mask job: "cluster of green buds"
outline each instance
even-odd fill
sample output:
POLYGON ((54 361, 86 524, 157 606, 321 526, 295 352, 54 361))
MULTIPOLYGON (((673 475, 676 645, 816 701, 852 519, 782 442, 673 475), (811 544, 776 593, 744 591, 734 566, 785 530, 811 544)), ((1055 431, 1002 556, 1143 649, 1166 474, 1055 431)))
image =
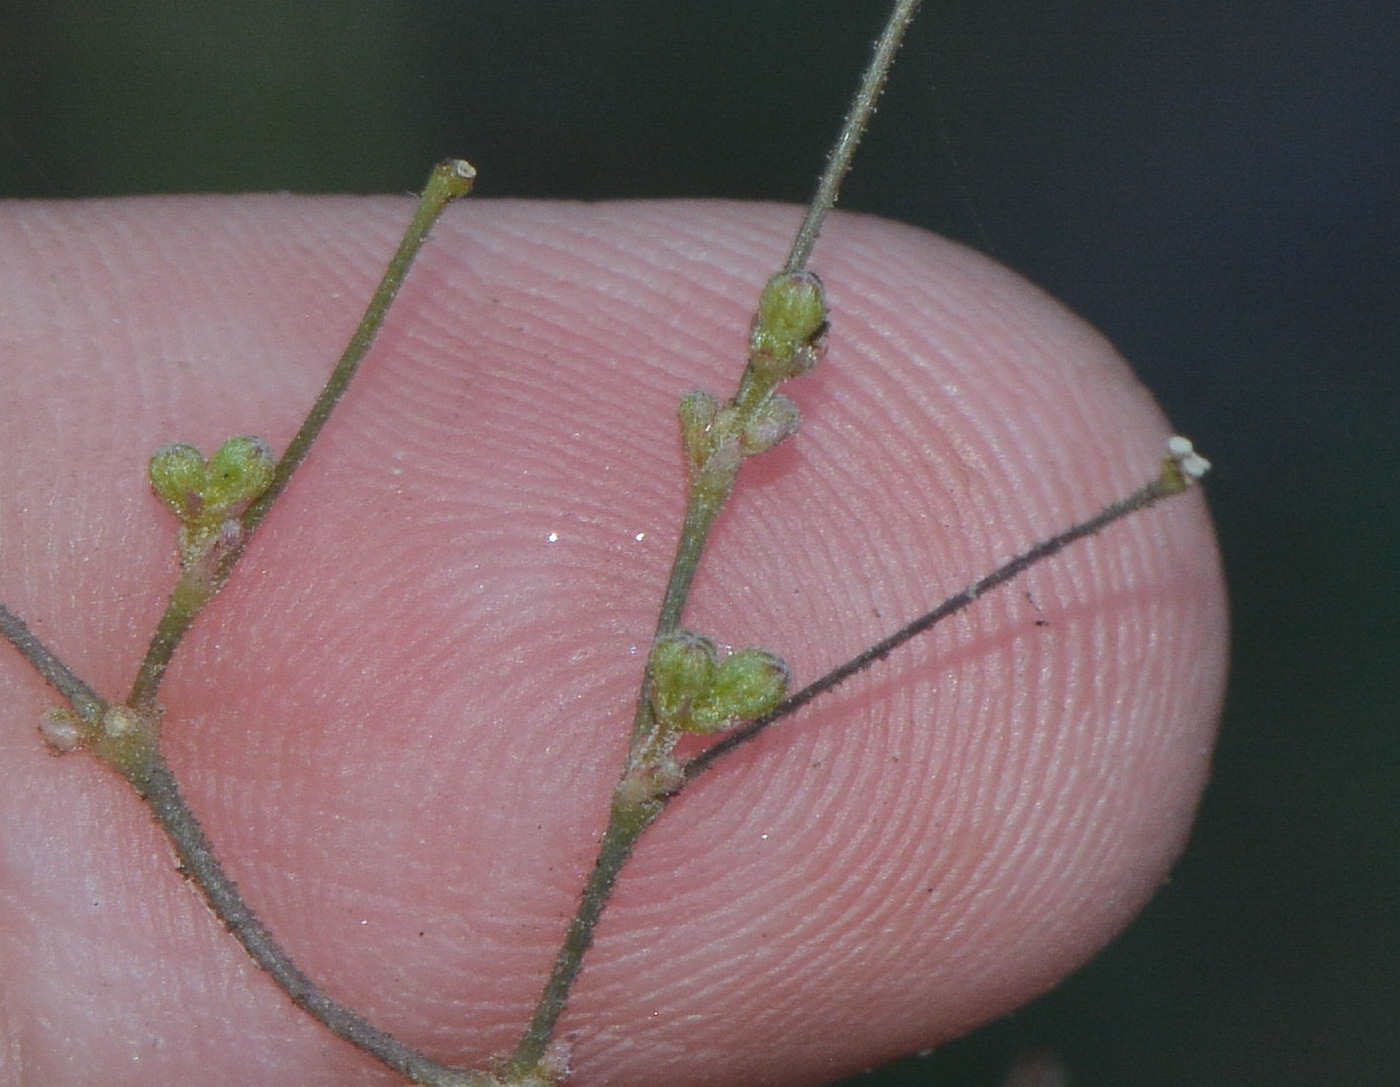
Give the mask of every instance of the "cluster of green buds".
POLYGON ((722 657, 713 640, 687 630, 677 630, 656 639, 650 659, 650 702, 659 732, 671 734, 719 732, 739 722, 754 720, 777 708, 786 692, 790 675, 783 660, 762 649, 746 649, 722 657))
POLYGON ((810 371, 820 358, 828 322, 823 287, 814 273, 805 272, 781 272, 770 279, 762 291, 751 331, 749 364, 736 397, 723 405, 709 392, 693 391, 682 399, 679 411, 683 444, 693 475, 703 470, 733 474, 742 458, 764 452, 797 432, 801 421, 796 403, 774 390, 779 383, 810 371))
POLYGON ((179 544, 182 564, 188 567, 202 560, 222 540, 235 545, 240 534, 236 519, 249 504, 263 494, 273 482, 276 463, 269 445, 258 437, 242 436, 226 440, 211 458, 206 459, 196 447, 183 443, 166 444, 150 460, 149 473, 153 491, 180 521, 179 544))

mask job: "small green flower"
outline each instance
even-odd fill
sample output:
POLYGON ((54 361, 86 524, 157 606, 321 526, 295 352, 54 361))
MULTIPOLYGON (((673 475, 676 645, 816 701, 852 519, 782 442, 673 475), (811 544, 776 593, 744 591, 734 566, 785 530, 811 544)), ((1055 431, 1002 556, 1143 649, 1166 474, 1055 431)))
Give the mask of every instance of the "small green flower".
POLYGON ((205 507, 204 493, 206 488, 208 467, 204 457, 196 447, 183 443, 174 443, 162 447, 150 460, 149 473, 154 492, 182 522, 194 521, 201 516, 205 507))
POLYGON ((153 491, 181 521, 179 540, 181 560, 187 567, 209 553, 211 547, 226 546, 240 537, 236 518, 248 504, 264 493, 273 481, 276 463, 269 445, 257 437, 243 436, 227 439, 207 462, 197 447, 179 442, 162 447, 150 460, 149 473, 153 491))
POLYGON ((707 696, 714 684, 718 665, 718 650, 710 639, 690 631, 680 630, 658 637, 652 651, 650 665, 651 702, 658 724, 669 731, 687 730, 696 703, 707 696))
POLYGON ((692 731, 713 732, 722 730, 737 722, 753 720, 766 714, 778 706, 786 692, 790 677, 785 663, 775 655, 762 649, 747 649, 730 655, 721 662, 715 673, 713 684, 707 696, 699 700, 692 713, 692 731))

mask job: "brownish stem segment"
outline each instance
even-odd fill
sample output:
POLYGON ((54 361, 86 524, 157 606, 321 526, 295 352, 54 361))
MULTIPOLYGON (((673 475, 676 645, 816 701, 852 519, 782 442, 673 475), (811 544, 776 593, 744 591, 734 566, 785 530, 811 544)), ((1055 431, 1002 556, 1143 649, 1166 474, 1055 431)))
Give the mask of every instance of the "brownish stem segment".
POLYGON ((40 674, 53 687, 67 700, 79 717, 95 727, 105 710, 105 703, 90 686, 78 676, 30 630, 23 620, 0 603, 0 632, 40 674))
POLYGON ((639 801, 615 798, 596 861, 581 895, 579 906, 569 926, 529 1025, 505 1069, 505 1083, 539 1082, 549 1080, 548 1052, 558 1021, 564 1010, 573 984, 581 970, 584 957, 591 945, 598 921, 612 893, 619 875, 644 830, 660 815, 669 797, 639 801))

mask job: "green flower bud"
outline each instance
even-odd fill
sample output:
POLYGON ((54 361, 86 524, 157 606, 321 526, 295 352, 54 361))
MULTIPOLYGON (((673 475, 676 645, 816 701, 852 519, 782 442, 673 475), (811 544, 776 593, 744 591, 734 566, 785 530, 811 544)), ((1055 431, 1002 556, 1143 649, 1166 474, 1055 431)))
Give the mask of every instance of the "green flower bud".
POLYGON ((233 507, 256 499, 271 486, 276 465, 271 449, 264 440, 252 436, 239 436, 226 440, 209 461, 207 472, 208 480, 205 500, 208 506, 227 511, 233 507))
POLYGON ((683 729, 688 726, 694 704, 706 696, 713 685, 717 668, 718 652, 712 640, 690 631, 678 630, 658 638, 653 647, 650 663, 651 695, 652 708, 658 722, 665 729, 683 729))
POLYGON ((805 373, 817 363, 822 349, 821 342, 827 328, 827 311, 822 284, 814 273, 804 272, 780 272, 769 280, 761 294, 750 337, 751 364, 769 380, 776 382, 805 373))
POLYGON ((196 447, 184 443, 173 443, 162 447, 153 456, 149 464, 149 475, 154 492, 181 521, 190 521, 198 518, 204 511, 204 494, 207 478, 205 459, 196 447))
POLYGON ((708 457, 712 447, 711 430, 720 409, 718 400, 711 394, 703 390, 692 390, 681 399, 678 412, 680 423, 683 448, 690 463, 697 466, 703 464, 708 457))
POLYGON ((257 498, 271 485, 275 469, 275 460, 268 445, 259 438, 243 436, 227 439, 208 462, 192 444, 176 443, 162 447, 150 460, 149 473, 154 492, 185 525, 200 528, 212 527, 227 516, 233 508, 257 498))
POLYGON ((748 649, 730 655, 717 668, 709 695, 698 703, 692 715, 693 731, 711 732, 723 729, 736 721, 755 720, 777 707, 785 695, 790 677, 785 663, 775 655, 762 649, 748 649))

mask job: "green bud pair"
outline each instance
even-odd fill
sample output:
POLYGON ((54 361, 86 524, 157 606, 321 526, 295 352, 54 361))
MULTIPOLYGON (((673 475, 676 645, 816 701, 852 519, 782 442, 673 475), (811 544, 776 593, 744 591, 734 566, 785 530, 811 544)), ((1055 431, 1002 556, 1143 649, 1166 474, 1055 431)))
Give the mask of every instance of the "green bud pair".
POLYGON ((256 437, 244 436, 228 439, 208 461, 196 447, 181 442, 163 446, 150 460, 149 473, 154 492, 184 524, 209 524, 221 520, 237 507, 255 499, 268 489, 272 481, 276 463, 268 444, 256 437))
POLYGON ((773 710, 782 701, 790 676, 782 659, 762 649, 747 649, 721 658, 713 641, 692 631, 680 630, 658 637, 651 655, 651 704, 658 723, 663 729, 680 732, 715 733, 739 721, 753 720, 773 710))
POLYGON ((150 461, 149 473, 153 491, 181 521, 180 544, 182 559, 187 563, 196 560, 219 535, 224 525, 238 515, 246 505, 262 495, 273 482, 276 463, 270 447, 259 437, 241 436, 226 440, 208 461, 196 447, 183 443, 168 444, 157 451, 150 461))

